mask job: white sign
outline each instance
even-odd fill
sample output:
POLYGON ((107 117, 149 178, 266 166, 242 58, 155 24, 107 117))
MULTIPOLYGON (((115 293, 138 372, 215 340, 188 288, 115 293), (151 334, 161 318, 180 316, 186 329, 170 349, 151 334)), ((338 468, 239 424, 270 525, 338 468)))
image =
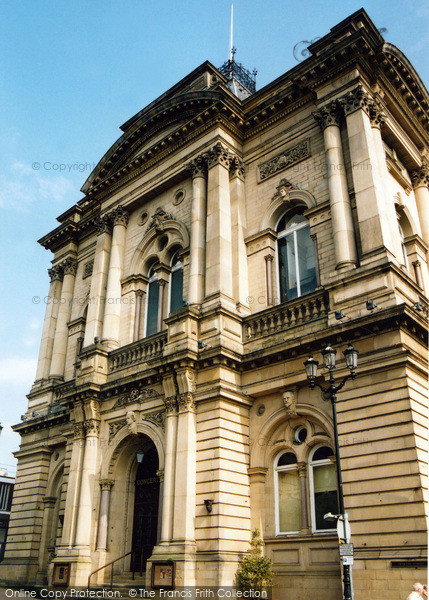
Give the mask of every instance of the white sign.
POLYGON ((337 522, 337 532, 339 539, 344 541, 347 542, 350 540, 351 534, 351 530, 346 516, 345 524, 346 534, 346 538, 344 535, 344 521, 342 517, 339 518, 337 522))
POLYGON ((353 556, 344 556, 342 557, 343 565, 353 565, 353 556))

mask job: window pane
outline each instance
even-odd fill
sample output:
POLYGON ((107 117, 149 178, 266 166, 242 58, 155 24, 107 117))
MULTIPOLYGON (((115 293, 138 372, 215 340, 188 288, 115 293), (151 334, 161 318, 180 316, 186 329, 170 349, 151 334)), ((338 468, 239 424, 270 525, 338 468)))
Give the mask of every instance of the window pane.
POLYGON ((146 329, 146 336, 149 336, 157 332, 158 303, 159 295, 159 285, 157 281, 152 281, 154 282, 149 283, 148 294, 147 322, 146 329))
POLYGON ((280 532, 295 532, 301 530, 301 504, 299 487, 298 472, 295 470, 278 473, 278 494, 279 516, 279 524, 280 532))
POLYGON ((299 273, 301 288, 301 295, 308 293, 314 290, 317 286, 314 251, 314 245, 310 235, 310 227, 306 227, 296 232, 297 238, 299 273))
POLYGON ((321 446, 323 447, 320 447, 315 451, 312 459, 313 461, 326 459, 334 454, 333 450, 329 447, 325 446, 321 446))
POLYGON ((171 275, 170 306, 170 313, 183 307, 183 270, 181 267, 180 269, 174 270, 171 275))
POLYGON ((295 257, 294 237, 291 233, 278 241, 279 267, 280 290, 282 302, 296 298, 298 293, 297 288, 296 268, 295 257))
POLYGON ((338 513, 337 487, 336 474, 336 468, 334 464, 327 464, 313 467, 314 499, 316 527, 317 530, 326 529, 333 529, 337 527, 335 522, 326 521, 323 517, 326 513, 330 512, 334 514, 338 513))
POLYGON ((280 457, 278 461, 277 466, 281 466, 293 464, 297 463, 297 459, 295 455, 292 453, 285 453, 280 456, 280 457))

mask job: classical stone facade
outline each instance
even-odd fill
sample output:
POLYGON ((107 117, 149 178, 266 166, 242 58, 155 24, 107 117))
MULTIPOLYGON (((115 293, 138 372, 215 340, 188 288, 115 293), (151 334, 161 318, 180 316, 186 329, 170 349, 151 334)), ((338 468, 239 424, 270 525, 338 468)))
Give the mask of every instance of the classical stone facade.
MULTIPOLYGON (((60 225, 39 242, 54 253, 37 375, 23 422, 14 427, 22 435, 6 558, 0 566, 1 581, 51 583, 55 564, 70 564, 70 584, 86 585, 90 574, 115 558, 115 579, 128 582, 133 568, 145 572, 148 584, 153 561, 169 559, 176 563, 176 585, 231 585, 254 528, 259 528, 274 569, 276 597, 292 600, 317 594, 320 600, 339 598, 341 582, 337 535, 322 517, 336 502, 332 407, 320 393, 309 389, 302 363, 312 352, 316 357, 327 342, 342 350, 350 340, 359 351, 358 377, 340 392, 337 405, 345 498, 355 552, 353 577, 356 600, 405 597, 425 563, 425 440, 427 436, 427 319, 429 219, 428 92, 405 56, 383 38, 362 9, 309 47, 310 57, 260 91, 234 96, 224 74, 206 62, 122 126, 122 136, 105 155, 81 190, 85 196, 59 218, 60 225)), ((93 585, 107 581, 111 572, 101 569, 90 578, 93 585)), ((338 360, 339 377, 347 371, 343 360, 338 360)))

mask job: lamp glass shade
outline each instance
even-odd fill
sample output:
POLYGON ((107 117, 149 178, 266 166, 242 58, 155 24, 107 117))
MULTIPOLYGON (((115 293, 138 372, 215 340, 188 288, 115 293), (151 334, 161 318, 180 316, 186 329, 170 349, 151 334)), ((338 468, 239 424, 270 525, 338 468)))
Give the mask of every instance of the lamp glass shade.
POLYGON ((336 350, 334 349, 329 345, 328 344, 324 350, 322 350, 322 354, 326 368, 330 369, 334 369, 335 368, 336 360, 336 350))
POLYGON ((344 350, 343 354, 344 354, 347 366, 351 371, 355 370, 357 368, 358 358, 358 351, 349 343, 348 347, 344 350))
POLYGON ((311 355, 304 363, 306 371, 307 377, 310 381, 316 378, 317 374, 317 370, 319 362, 315 360, 311 355))
POLYGON ((137 462, 140 464, 142 461, 144 457, 144 453, 141 449, 137 451, 136 456, 137 462))

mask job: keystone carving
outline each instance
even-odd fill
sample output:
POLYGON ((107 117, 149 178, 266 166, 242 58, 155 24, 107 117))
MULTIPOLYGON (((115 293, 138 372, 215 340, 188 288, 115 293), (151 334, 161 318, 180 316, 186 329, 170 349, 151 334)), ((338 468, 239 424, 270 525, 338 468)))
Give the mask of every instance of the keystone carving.
POLYGON ((285 390, 283 393, 283 401, 286 411, 287 415, 296 415, 296 390, 294 389, 288 389, 290 390, 285 390))
POLYGON ((281 198, 286 201, 289 200, 291 191, 299 189, 296 185, 285 179, 282 179, 279 184, 276 188, 276 192, 271 200, 275 200, 281 198))
POLYGON ((164 231, 165 227, 165 221, 170 220, 176 220, 173 216, 165 211, 162 207, 158 207, 152 217, 148 227, 146 233, 154 228, 156 232, 160 232, 164 231))
POLYGON ((137 422, 136 415, 134 411, 128 411, 126 415, 126 423, 131 434, 133 434, 137 435, 137 422))

